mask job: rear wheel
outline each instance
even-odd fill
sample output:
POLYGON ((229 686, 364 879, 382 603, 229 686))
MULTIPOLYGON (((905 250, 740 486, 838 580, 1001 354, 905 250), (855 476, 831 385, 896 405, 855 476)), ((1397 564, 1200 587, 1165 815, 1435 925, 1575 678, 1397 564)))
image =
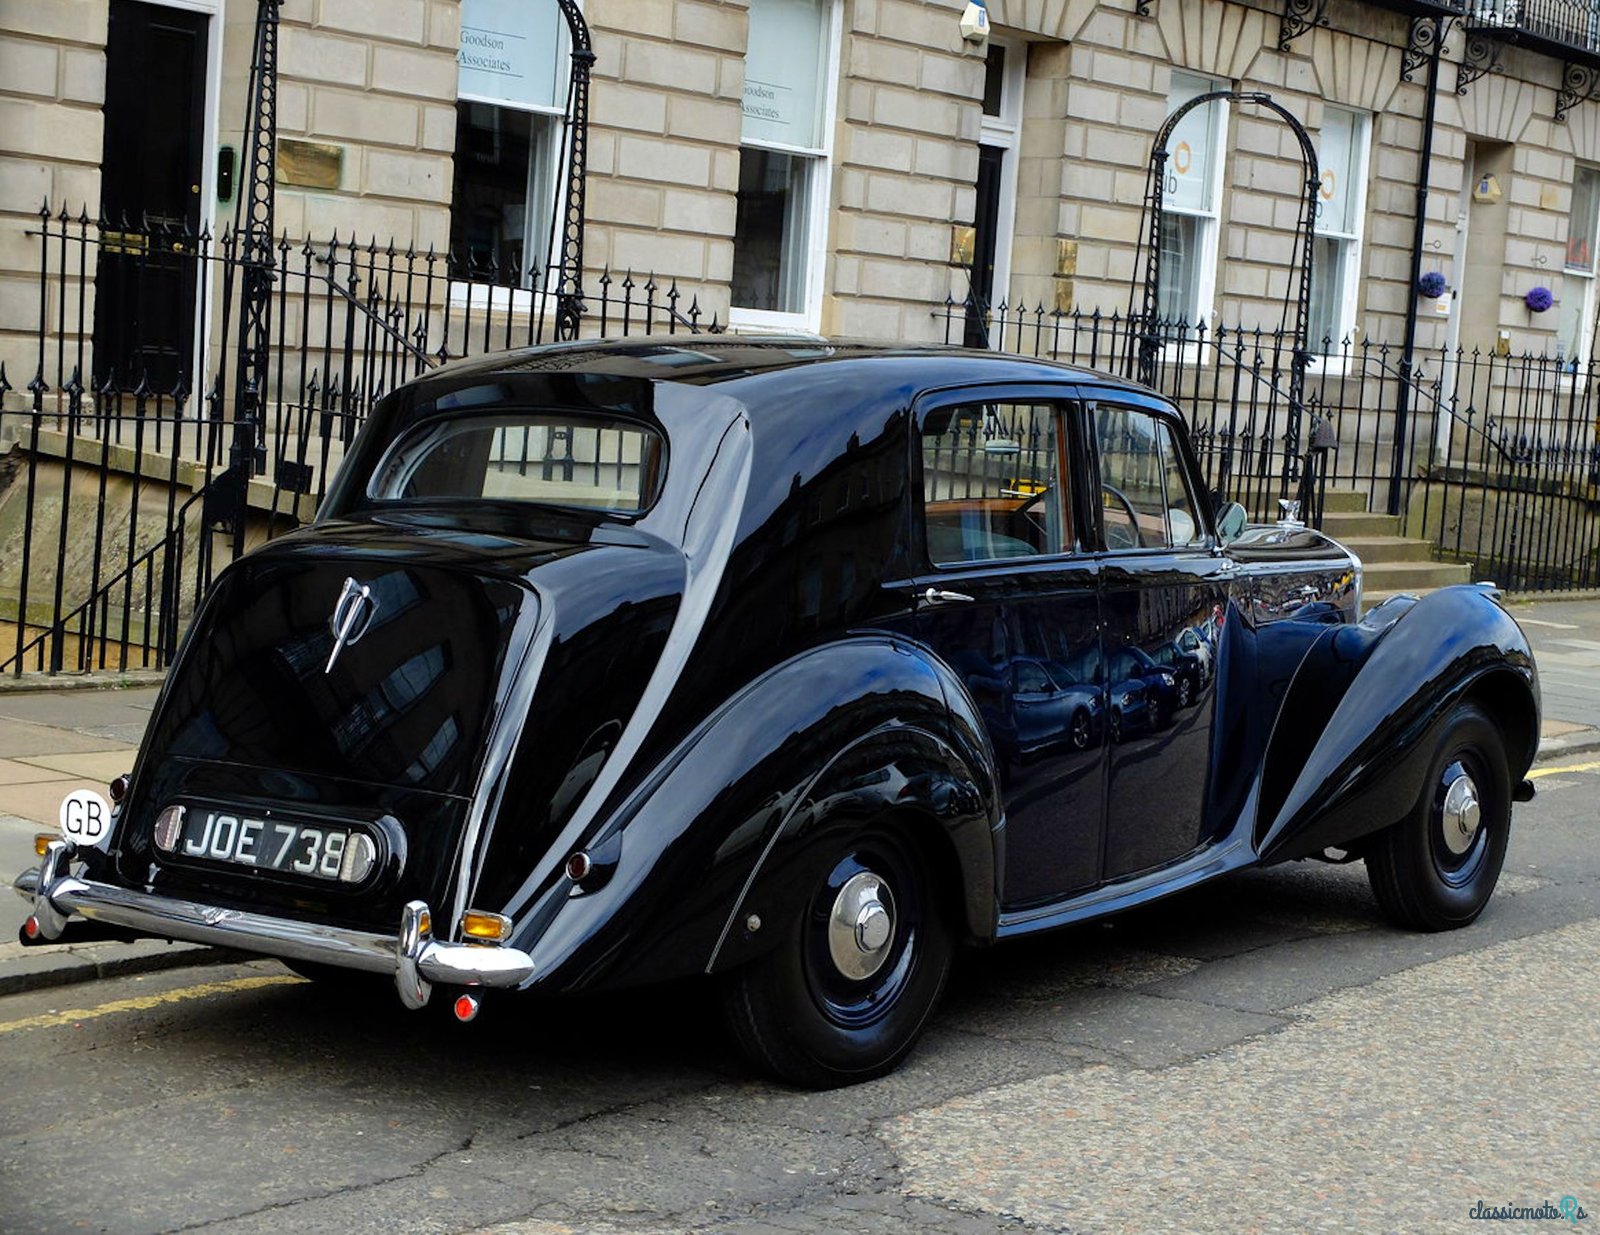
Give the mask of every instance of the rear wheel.
POLYGON ((874 827, 844 845, 822 867, 822 873, 802 911, 785 926, 781 944, 732 976, 724 1003, 729 1024, 744 1053, 757 1065, 797 1085, 826 1088, 867 1080, 890 1072, 906 1055, 925 1026, 943 988, 951 964, 952 937, 926 856, 898 830, 874 827))
POLYGON ((1369 880, 1384 916, 1393 924, 1413 930, 1439 931, 1468 925, 1481 913, 1496 885, 1506 852, 1511 814, 1511 786, 1501 734, 1486 713, 1474 703, 1459 704, 1444 724, 1420 798, 1406 817, 1375 837, 1366 857, 1369 880))

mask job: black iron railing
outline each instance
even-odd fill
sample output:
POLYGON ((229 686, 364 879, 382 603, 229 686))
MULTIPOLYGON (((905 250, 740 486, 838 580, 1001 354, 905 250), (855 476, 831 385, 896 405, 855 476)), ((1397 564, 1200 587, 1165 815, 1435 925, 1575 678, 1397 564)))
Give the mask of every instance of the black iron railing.
POLYGON ((1600 0, 1468 0, 1464 15, 1468 28, 1490 32, 1504 32, 1517 35, 1549 52, 1576 51, 1600 55, 1600 0))
MULTIPOLYGON (((249 457, 237 460, 236 323, 247 260, 236 233, 90 221, 86 214, 44 211, 33 235, 38 245, 40 312, 28 377, 1 363, 0 460, 0 673, 162 668, 217 570, 248 544, 293 527, 312 512, 374 401, 428 367, 479 353, 554 340, 557 305, 545 271, 468 265, 445 254, 372 241, 279 239, 271 262, 272 332, 266 388, 254 397, 249 457), (185 307, 176 333, 170 305, 185 307)), ((584 338, 719 332, 721 320, 674 280, 607 271, 594 278, 578 324, 584 338)))
MULTIPOLYGON (((1318 522, 1326 490, 1358 491, 1370 511, 1398 510, 1405 535, 1429 540, 1441 558, 1472 563, 1475 574, 1514 590, 1564 590, 1600 586, 1600 452, 1596 423, 1600 362, 1459 348, 1418 351, 1409 380, 1410 416, 1401 442, 1395 442, 1395 412, 1403 380, 1399 347, 1369 339, 1325 340, 1310 348, 1302 411, 1296 417, 1289 396, 1295 340, 1283 331, 1143 322, 1119 316, 1002 306, 986 313, 992 344, 1000 349, 1136 376, 1141 341, 1152 335, 1159 340, 1154 386, 1183 409, 1210 484, 1223 496, 1243 503, 1257 519, 1277 518, 1279 499, 1298 499, 1313 522, 1318 522)), ((970 307, 951 300, 936 313, 950 342, 961 339, 970 307)))

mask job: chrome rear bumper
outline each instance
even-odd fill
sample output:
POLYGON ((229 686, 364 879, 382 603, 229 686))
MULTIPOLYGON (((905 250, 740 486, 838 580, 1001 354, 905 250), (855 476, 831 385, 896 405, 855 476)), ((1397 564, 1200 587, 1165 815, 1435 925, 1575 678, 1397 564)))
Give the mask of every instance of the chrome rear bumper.
POLYGON ((416 1009, 428 1003, 433 982, 459 986, 515 987, 534 974, 534 961, 524 952, 509 947, 441 942, 432 937, 430 908, 422 901, 413 901, 404 906, 398 935, 390 936, 251 913, 123 888, 74 876, 67 868, 74 851, 67 842, 51 841, 39 867, 19 875, 13 887, 33 908, 26 934, 40 942, 60 939, 72 915, 152 936, 233 948, 273 956, 392 975, 403 1004, 416 1009))

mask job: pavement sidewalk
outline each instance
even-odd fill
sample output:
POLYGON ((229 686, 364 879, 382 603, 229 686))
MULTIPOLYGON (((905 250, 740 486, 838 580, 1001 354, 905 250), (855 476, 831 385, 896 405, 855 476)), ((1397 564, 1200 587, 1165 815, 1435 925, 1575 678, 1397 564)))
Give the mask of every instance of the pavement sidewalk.
MULTIPOLYGON (((35 864, 32 840, 37 832, 56 829, 61 798, 75 788, 103 789, 114 776, 130 770, 158 691, 158 686, 61 688, 0 691, 0 882, 8 886, 17 873, 35 864)), ((1542 761, 1600 748, 1600 598, 1517 602, 1509 607, 1533 644, 1541 675, 1544 715, 1539 757, 1542 761)), ((232 957, 238 954, 194 945, 147 941, 137 944, 60 945, 24 948, 18 943, 0 942, 0 994, 232 957)), ((0 939, 11 938, 27 914, 25 903, 14 896, 0 895, 0 939)))

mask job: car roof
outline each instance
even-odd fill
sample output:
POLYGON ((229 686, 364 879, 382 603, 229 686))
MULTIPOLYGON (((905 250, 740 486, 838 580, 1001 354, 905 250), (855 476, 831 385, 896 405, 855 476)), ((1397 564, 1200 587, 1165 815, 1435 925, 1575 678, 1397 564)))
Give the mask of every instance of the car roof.
POLYGON ((575 374, 656 383, 731 387, 726 391, 754 412, 793 408, 792 389, 781 377, 802 368, 826 369, 831 379, 849 378, 921 390, 970 383, 1076 382, 1134 387, 1133 383, 1109 373, 1041 358, 931 344, 919 345, 828 339, 817 336, 753 336, 680 334, 605 341, 578 341, 508 350, 462 360, 427 373, 414 382, 423 398, 430 396, 429 386, 457 387, 465 383, 528 375, 575 374))

